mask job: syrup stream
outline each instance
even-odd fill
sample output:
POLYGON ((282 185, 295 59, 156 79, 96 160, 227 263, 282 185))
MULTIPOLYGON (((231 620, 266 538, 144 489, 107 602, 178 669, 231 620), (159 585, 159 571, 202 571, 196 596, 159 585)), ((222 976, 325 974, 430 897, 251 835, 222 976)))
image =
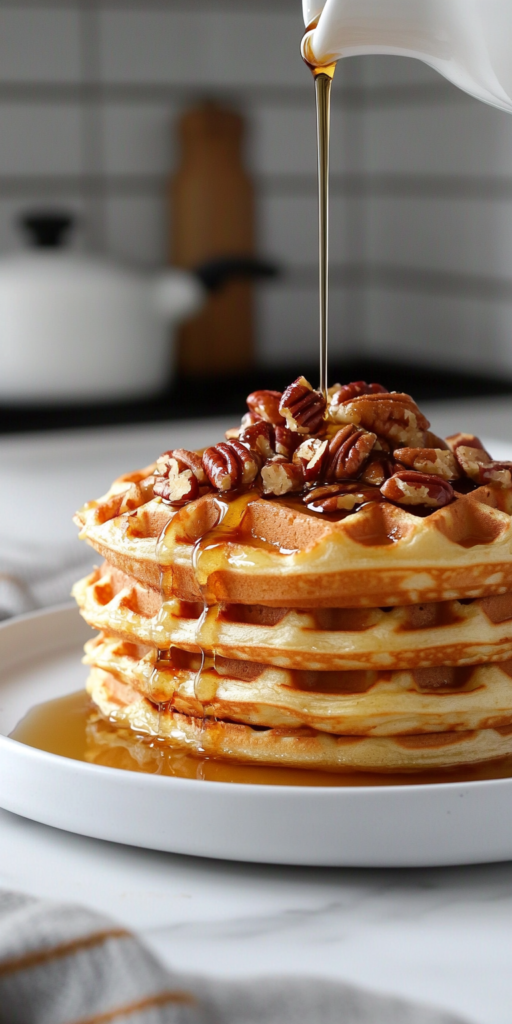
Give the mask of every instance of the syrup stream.
POLYGON ((330 106, 332 79, 336 65, 332 65, 332 73, 331 68, 313 72, 315 80, 317 123, 318 179, 319 243, 319 320, 320 362, 319 385, 321 393, 327 398, 328 378, 328 283, 329 261, 329 154, 330 132, 330 106))

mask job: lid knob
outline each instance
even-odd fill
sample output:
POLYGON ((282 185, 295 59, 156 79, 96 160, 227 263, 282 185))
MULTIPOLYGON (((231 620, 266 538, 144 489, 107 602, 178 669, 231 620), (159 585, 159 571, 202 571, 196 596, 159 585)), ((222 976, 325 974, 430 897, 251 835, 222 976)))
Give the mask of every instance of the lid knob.
POLYGON ((35 211, 23 214, 20 218, 20 223, 33 246, 37 248, 58 248, 65 244, 67 234, 73 226, 74 220, 73 216, 69 213, 57 211, 51 211, 39 212, 35 211))

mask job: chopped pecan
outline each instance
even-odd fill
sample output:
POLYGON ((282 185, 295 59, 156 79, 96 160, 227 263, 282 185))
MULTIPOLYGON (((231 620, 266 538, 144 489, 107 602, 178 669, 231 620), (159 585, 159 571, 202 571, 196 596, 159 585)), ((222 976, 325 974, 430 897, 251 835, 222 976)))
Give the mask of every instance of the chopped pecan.
POLYGON ((448 450, 449 446, 445 440, 429 430, 425 432, 424 439, 424 446, 444 450, 448 450))
POLYGON ((288 461, 284 458, 279 456, 271 460, 268 460, 262 468, 261 473, 261 477, 263 485, 263 491, 265 495, 281 496, 287 493, 300 491, 304 483, 304 479, 301 467, 288 461))
POLYGON ((359 473, 370 454, 376 440, 376 435, 363 429, 359 429, 350 424, 339 430, 329 442, 328 451, 324 472, 326 479, 338 481, 356 477, 359 473))
POLYGON ((338 483, 315 488, 308 493, 303 499, 308 508, 314 511, 329 512, 334 512, 339 510, 352 511, 358 507, 371 501, 381 501, 382 497, 378 488, 362 486, 358 483, 338 483))
POLYGON ((175 449, 163 453, 157 460, 155 470, 155 476, 168 477, 184 469, 189 469, 192 471, 200 485, 205 485, 207 481, 203 467, 201 457, 197 452, 184 449, 175 449))
POLYGON ((265 459, 271 458, 275 452, 275 442, 274 429, 271 424, 263 420, 260 420, 241 429, 238 439, 240 443, 247 445, 250 450, 259 454, 265 459))
POLYGON ((299 445, 293 455, 293 464, 301 468, 304 474, 304 477, 307 482, 312 482, 321 479, 328 455, 329 442, 328 439, 314 438, 308 438, 299 445))
POLYGON ((394 392, 389 394, 367 394, 338 404, 330 402, 328 414, 330 419, 338 423, 352 423, 384 438, 395 446, 422 446, 424 441, 424 433, 430 425, 411 397, 404 394, 394 392))
POLYGON ((364 381, 358 381, 343 385, 335 384, 328 392, 330 401, 336 404, 367 394, 380 394, 389 393, 385 387, 376 383, 369 384, 364 381))
POLYGON ((285 422, 280 410, 280 403, 282 396, 282 392, 267 390, 260 390, 252 393, 247 397, 247 405, 249 409, 249 413, 273 425, 281 425, 285 422))
POLYGON ((285 426, 277 425, 274 432, 275 438, 275 450, 277 455, 282 455, 287 458, 291 459, 295 450, 300 442, 301 436, 285 426))
POLYGON ((421 505, 435 508, 439 508, 450 503, 456 497, 453 489, 448 482, 433 474, 419 473, 413 470, 400 470, 387 480, 380 489, 381 494, 388 500, 403 505, 421 505))
MULTIPOLYGON (((471 434, 459 432, 446 438, 446 442, 453 453, 455 454, 460 446, 481 450, 485 452, 486 451, 482 443, 479 438, 471 434)), ((486 452, 486 453, 490 459, 490 455, 486 452)))
POLYGON ((433 474, 449 481, 456 480, 460 475, 457 460, 451 451, 434 448, 417 448, 406 447, 394 450, 394 458, 405 466, 422 473, 433 474))
POLYGON ((205 450, 202 457, 204 470, 211 484, 220 491, 227 491, 253 482, 259 470, 259 463, 254 454, 238 441, 234 440, 229 442, 221 442, 205 450))
POLYGON ((326 405, 325 399, 319 391, 315 391, 304 377, 299 377, 290 385, 286 389, 283 393, 279 407, 280 412, 285 418, 287 426, 293 431, 305 434, 315 434, 323 424, 326 405))

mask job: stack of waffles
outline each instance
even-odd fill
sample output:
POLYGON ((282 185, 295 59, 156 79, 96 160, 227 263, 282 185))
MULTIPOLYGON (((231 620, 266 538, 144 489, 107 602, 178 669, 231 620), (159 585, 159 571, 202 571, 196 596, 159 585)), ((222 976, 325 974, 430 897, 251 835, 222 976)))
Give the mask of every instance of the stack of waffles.
POLYGON ((192 755, 249 764, 332 770, 412 772, 487 762, 512 754, 512 464, 494 461, 477 437, 465 433, 441 440, 410 397, 361 382, 332 388, 325 398, 300 377, 283 393, 253 392, 240 427, 228 432, 226 440, 199 453, 179 449, 164 453, 152 466, 117 479, 106 496, 87 504, 77 515, 82 536, 106 561, 73 589, 85 621, 101 632, 86 645, 89 694, 102 715, 117 726, 192 755))

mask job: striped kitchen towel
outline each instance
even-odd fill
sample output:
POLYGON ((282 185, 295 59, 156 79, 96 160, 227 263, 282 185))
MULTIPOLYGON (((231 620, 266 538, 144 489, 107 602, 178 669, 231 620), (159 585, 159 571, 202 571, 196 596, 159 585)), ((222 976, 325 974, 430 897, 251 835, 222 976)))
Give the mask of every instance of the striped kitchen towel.
POLYGON ((50 902, 0 890, 0 1024, 162 1024, 463 1024, 452 1015, 392 998, 379 996, 351 986, 317 979, 287 978, 261 978, 233 983, 174 973, 163 967, 133 934, 109 919, 81 907, 50 902))

